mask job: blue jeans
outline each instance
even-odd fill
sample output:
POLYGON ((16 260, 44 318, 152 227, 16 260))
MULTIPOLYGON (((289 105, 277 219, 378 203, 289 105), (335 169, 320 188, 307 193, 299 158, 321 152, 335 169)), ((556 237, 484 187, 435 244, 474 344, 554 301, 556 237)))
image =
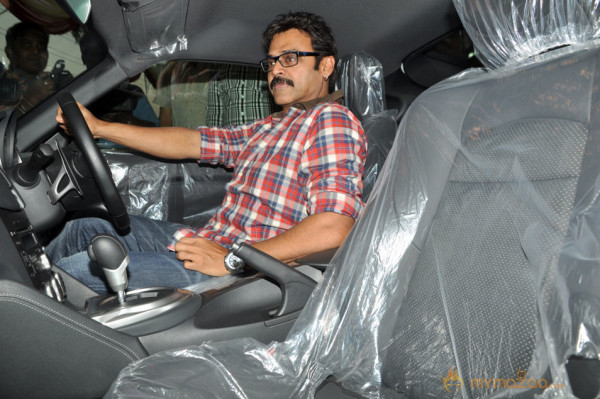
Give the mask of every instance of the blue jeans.
POLYGON ((131 222, 131 232, 124 236, 119 236, 110 222, 95 218, 86 218, 69 221, 59 235, 47 246, 46 251, 53 263, 95 291, 101 294, 106 294, 109 288, 107 284, 101 267, 94 261, 90 259, 87 253, 87 247, 94 235, 102 233, 110 234, 118 238, 129 252, 130 262, 128 268, 129 280, 128 289, 164 286, 182 288, 201 282, 211 277, 200 273, 185 269, 182 262, 176 259, 174 252, 168 251, 167 246, 171 241, 174 232, 180 228, 188 226, 155 220, 137 216, 130 216, 131 222))

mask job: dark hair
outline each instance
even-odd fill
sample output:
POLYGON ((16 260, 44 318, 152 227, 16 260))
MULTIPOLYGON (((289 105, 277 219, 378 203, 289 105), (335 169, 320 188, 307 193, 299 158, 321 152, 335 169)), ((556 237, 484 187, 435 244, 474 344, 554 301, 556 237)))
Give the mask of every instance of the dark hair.
MULTIPOLYGON (((317 15, 306 12, 289 12, 291 13, 278 15, 269 25, 263 34, 263 44, 267 53, 274 35, 293 29, 296 29, 304 32, 309 35, 313 49, 317 52, 323 53, 326 56, 334 56, 336 64, 329 79, 329 91, 331 91, 335 85, 335 80, 337 73, 337 51, 334 37, 330 28, 323 18, 317 15)), ((324 56, 320 56, 316 58, 316 70, 324 56)))
POLYGON ((17 39, 25 35, 27 32, 32 31, 38 32, 45 37, 44 44, 47 46, 49 39, 49 34, 40 26, 33 23, 21 22, 14 25, 7 30, 6 35, 6 47, 13 50, 17 39))

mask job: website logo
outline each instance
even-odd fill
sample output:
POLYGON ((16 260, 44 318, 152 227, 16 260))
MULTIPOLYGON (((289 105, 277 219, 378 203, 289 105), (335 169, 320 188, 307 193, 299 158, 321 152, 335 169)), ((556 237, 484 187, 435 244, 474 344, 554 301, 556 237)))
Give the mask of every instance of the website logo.
POLYGON ((474 389, 566 389, 566 384, 562 383, 549 383, 545 378, 536 379, 527 377, 527 372, 519 368, 516 374, 516 378, 491 378, 487 379, 483 378, 475 378, 471 380, 471 388, 474 389))
MULTIPOLYGON (((552 383, 543 378, 538 379, 528 378, 526 371, 519 368, 516 374, 516 378, 474 378, 468 381, 472 390, 484 389, 489 390, 516 389, 566 389, 566 384, 562 383, 552 383)), ((451 393, 460 391, 463 388, 464 382, 453 365, 448 372, 446 377, 442 377, 444 389, 451 393)))
POLYGON ((445 390, 451 393, 460 391, 463 385, 463 381, 454 368, 453 365, 448 372, 447 376, 442 378, 445 390))

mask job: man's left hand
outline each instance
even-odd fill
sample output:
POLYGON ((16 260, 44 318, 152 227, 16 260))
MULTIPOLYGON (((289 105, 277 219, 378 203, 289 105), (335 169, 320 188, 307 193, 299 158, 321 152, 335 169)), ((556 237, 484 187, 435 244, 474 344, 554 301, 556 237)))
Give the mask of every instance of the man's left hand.
POLYGON ((224 259, 228 251, 226 248, 217 243, 202 237, 185 237, 175 244, 176 258, 181 261, 186 269, 197 271, 210 276, 223 276, 229 274, 224 265, 224 259))

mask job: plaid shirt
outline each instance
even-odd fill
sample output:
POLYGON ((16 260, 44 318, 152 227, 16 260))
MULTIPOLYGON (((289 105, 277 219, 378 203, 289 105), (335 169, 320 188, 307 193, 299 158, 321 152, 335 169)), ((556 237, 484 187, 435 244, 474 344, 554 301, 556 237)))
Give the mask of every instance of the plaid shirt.
POLYGON ((348 109, 332 101, 341 99, 343 93, 337 92, 311 104, 298 104, 285 113, 275 114, 251 124, 225 129, 208 127, 199 129, 202 136, 202 161, 234 167, 234 177, 227 187, 227 193, 220 208, 204 228, 198 230, 184 229, 175 234, 176 239, 186 236, 201 236, 217 242, 226 247, 241 242, 251 243, 266 240, 287 231, 309 215, 325 212, 332 212, 357 218, 363 206, 362 197, 362 183, 363 167, 366 155, 366 138, 360 123, 348 109))

